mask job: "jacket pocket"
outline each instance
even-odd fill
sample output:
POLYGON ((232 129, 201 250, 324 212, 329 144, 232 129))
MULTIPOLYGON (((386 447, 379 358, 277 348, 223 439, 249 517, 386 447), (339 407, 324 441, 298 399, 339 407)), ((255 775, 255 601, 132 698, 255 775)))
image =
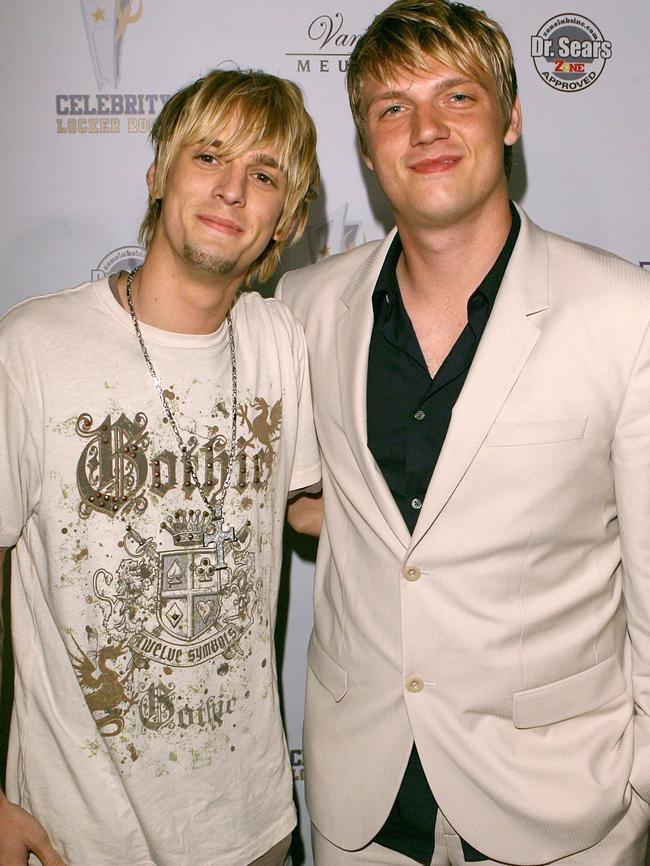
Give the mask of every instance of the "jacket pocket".
POLYGON ((347 671, 338 664, 322 647, 317 638, 313 629, 310 639, 307 657, 310 669, 319 682, 329 691, 336 702, 340 701, 346 693, 348 687, 347 682, 348 676, 347 671))
POLYGON ((500 447, 522 445, 549 444, 550 443, 583 439, 588 419, 587 417, 574 417, 574 418, 516 421, 496 421, 489 432, 485 443, 486 447, 500 447))
POLYGON ((617 697, 626 690, 626 682, 616 656, 612 655, 593 667, 549 684, 513 693, 513 721, 516 728, 529 728, 551 724, 579 716, 594 710, 617 697))

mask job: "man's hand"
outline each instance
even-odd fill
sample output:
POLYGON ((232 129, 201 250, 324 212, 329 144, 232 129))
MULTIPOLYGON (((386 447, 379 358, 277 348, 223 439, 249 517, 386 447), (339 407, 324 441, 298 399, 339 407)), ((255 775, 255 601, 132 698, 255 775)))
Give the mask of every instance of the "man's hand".
MULTIPOLYGON (((0 866, 26 866, 30 852, 34 853, 44 866, 67 866, 52 846, 45 830, 32 815, 17 805, 9 802, 0 789, 0 866)), ((2 669, 2 651, 3 627, 2 610, 3 566, 6 550, 0 547, 0 680, 2 669)))
POLYGON ((287 512, 287 520, 290 526, 297 532, 318 537, 320 534, 323 516, 322 494, 302 493, 289 501, 287 512))
POLYGON ((33 852, 39 859, 44 866, 66 866, 52 846, 45 830, 30 814, 20 807, 8 801, 0 790, 0 866, 27 866, 29 852, 33 852))

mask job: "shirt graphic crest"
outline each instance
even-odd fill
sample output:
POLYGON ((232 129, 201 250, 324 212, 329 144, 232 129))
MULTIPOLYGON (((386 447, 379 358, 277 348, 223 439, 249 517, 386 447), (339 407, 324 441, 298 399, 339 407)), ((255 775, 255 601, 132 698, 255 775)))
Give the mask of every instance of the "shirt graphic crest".
POLYGON ((208 514, 190 511, 188 515, 178 511, 171 522, 163 524, 177 543, 190 549, 164 551, 160 555, 158 605, 158 620, 163 629, 175 637, 191 642, 219 624, 218 618, 221 608, 221 599, 230 591, 232 580, 232 571, 225 563, 224 545, 227 540, 234 541, 234 530, 223 531, 223 519, 219 514, 215 522, 208 514), (214 547, 189 548, 197 540, 201 543, 213 541, 214 547))

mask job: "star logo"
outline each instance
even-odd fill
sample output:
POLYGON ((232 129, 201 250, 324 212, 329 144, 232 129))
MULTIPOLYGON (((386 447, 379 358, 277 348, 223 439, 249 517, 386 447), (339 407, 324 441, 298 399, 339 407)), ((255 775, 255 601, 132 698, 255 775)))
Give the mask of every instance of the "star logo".
POLYGON ((122 46, 126 29, 129 25, 138 21, 142 17, 144 0, 115 0, 111 3, 106 0, 79 0, 81 7, 88 45, 91 56, 98 87, 116 89, 119 79, 122 46))
POLYGON ((366 240, 362 236, 361 222, 347 220, 348 204, 344 203, 335 211, 329 214, 323 223, 310 226, 308 233, 309 242, 312 261, 317 261, 333 254, 337 254, 352 249, 366 240))

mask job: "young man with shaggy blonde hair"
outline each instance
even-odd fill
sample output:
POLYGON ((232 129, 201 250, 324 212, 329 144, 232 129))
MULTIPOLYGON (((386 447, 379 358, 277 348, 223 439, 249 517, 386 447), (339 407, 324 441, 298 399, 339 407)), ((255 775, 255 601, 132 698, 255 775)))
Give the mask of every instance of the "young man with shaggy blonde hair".
POLYGON ((170 98, 152 129, 156 159, 146 175, 151 199, 141 232, 148 249, 142 268, 20 304, 0 319, 0 548, 12 547, 12 618, 16 681, 6 798, 0 794, 0 865, 24 866, 30 851, 46 866, 282 866, 295 822, 291 774, 280 715, 273 639, 287 493, 319 481, 303 333, 282 303, 239 291, 241 284, 269 277, 288 238, 301 232, 318 184, 315 131, 297 85, 259 71, 215 70, 170 98))

